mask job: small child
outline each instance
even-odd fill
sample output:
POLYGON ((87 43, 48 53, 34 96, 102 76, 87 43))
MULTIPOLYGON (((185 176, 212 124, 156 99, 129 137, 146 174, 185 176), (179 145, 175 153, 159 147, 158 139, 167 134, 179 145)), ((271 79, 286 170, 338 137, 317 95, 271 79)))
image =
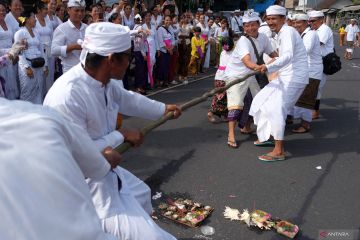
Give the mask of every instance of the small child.
MULTIPOLYGON (((216 73, 215 78, 214 84, 215 88, 223 87, 227 84, 224 80, 226 66, 230 58, 233 51, 234 45, 232 38, 228 37, 223 37, 221 43, 223 49, 220 56, 220 61, 218 69, 216 73)), ((208 113, 208 117, 209 121, 213 123, 217 122, 215 116, 219 117, 223 117, 226 119, 228 114, 227 105, 227 100, 226 91, 221 93, 217 93, 213 98, 211 108, 208 113)))
POLYGON ((190 74, 194 76, 198 74, 200 70, 201 59, 205 57, 204 52, 205 54, 205 42, 203 38, 201 38, 201 28, 199 27, 194 27, 194 35, 191 40, 191 57, 190 62, 188 67, 189 71, 190 74))

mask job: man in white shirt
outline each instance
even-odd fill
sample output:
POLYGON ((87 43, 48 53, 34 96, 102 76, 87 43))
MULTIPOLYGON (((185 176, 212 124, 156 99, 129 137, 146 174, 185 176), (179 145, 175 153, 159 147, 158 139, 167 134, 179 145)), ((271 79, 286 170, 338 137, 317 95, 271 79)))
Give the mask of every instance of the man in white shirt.
POLYGON ((254 118, 254 122, 257 126, 258 141, 253 144, 260 146, 273 143, 267 141, 273 136, 275 143, 274 150, 257 158, 260 160, 268 162, 285 160, 284 140, 285 120, 288 113, 294 106, 303 91, 309 80, 308 75, 308 64, 306 50, 299 34, 294 28, 285 25, 286 17, 286 10, 283 6, 273 5, 266 10, 267 22, 271 30, 278 34, 279 56, 269 63, 265 64, 260 67, 261 72, 269 71, 269 73, 278 72, 278 79, 272 81, 263 88, 261 92, 257 94, 253 100, 250 113, 254 118))
POLYGON ((69 20, 61 24, 55 29, 51 46, 51 51, 52 55, 60 58, 61 60, 63 73, 67 72, 71 68, 79 63, 79 59, 81 50, 81 45, 77 44, 78 39, 84 39, 84 35, 87 25, 81 22, 85 14, 85 0, 70 0, 68 3, 69 20))
MULTIPOLYGON (((101 240, 116 240, 109 234, 105 234, 98 219, 85 178, 101 179, 108 173, 111 167, 107 160, 102 156, 84 130, 64 118, 54 110, 22 101, 11 101, 0 98, 0 105, 0 157, 1 161, 0 170, 0 211, 4 220, 0 224, 0 239, 55 240, 71 239, 76 240, 92 239, 101 240)), ((112 153, 104 153, 105 157, 111 160, 117 159, 115 165, 119 164, 120 154, 113 150, 108 150, 112 153)))
MULTIPOLYGON (((263 34, 258 32, 260 24, 260 19, 255 11, 244 15, 244 29, 248 37, 242 35, 239 39, 227 65, 225 71, 225 81, 230 82, 240 77, 243 77, 259 67, 257 64, 258 60, 256 56, 254 48, 251 41, 253 41, 260 56, 265 53, 274 57, 276 56, 268 38, 263 34)), ((229 122, 228 143, 228 147, 236 148, 237 144, 235 136, 235 128, 236 122, 239 118, 244 106, 244 99, 249 88, 253 97, 260 91, 260 87, 255 78, 256 77, 250 77, 245 81, 233 86, 227 90, 227 96, 228 118, 229 122)))
POLYGON ((360 31, 355 19, 351 19, 350 22, 350 24, 346 26, 345 31, 345 38, 347 42, 347 47, 346 49, 344 58, 351 61, 353 53, 354 49, 354 44, 357 39, 360 40, 360 31))
MULTIPOLYGON (((327 26, 324 22, 324 13, 321 11, 310 11, 309 13, 308 11, 309 20, 309 24, 311 28, 311 29, 315 30, 318 34, 320 42, 320 48, 322 57, 326 56, 330 53, 334 53, 334 46, 333 33, 330 27, 327 26)), ((320 84, 317 99, 317 103, 313 112, 313 114, 312 118, 314 119, 318 119, 319 117, 320 99, 321 99, 323 90, 326 82, 327 76, 323 72, 323 75, 320 84)))
POLYGON ((311 30, 308 26, 308 16, 303 13, 301 14, 295 14, 293 17, 293 27, 298 31, 301 36, 308 56, 309 76, 309 83, 305 89, 302 95, 299 99, 294 109, 294 113, 293 114, 294 118, 301 118, 301 123, 299 127, 291 131, 297 133, 307 133, 310 129, 310 124, 312 120, 312 111, 315 106, 318 89, 322 77, 323 69, 323 63, 320 48, 320 41, 318 35, 315 30, 311 30))
POLYGON ((5 21, 6 22, 8 29, 9 27, 12 31, 14 35, 20 28, 19 24, 18 19, 23 11, 23 9, 22 2, 19 0, 11 0, 10 5, 10 12, 6 14, 5 21))
POLYGON ((241 10, 239 9, 238 9, 234 11, 234 15, 231 19, 231 27, 233 32, 235 36, 233 37, 237 38, 241 36, 240 35, 243 31, 243 23, 241 14, 241 10))
MULTIPOLYGON (((127 141, 138 147, 142 143, 143 137, 141 133, 122 128, 116 129, 116 121, 118 113, 155 120, 173 110, 176 118, 182 113, 177 106, 164 104, 147 98, 139 94, 125 90, 116 79, 122 79, 128 66, 131 52, 131 40, 129 28, 119 25, 106 22, 92 24, 86 29, 85 40, 82 44, 81 62, 66 73, 56 81, 44 100, 44 104, 54 108, 85 129, 93 140, 99 151, 103 151, 106 146, 116 147, 125 141, 127 141)), ((146 240, 171 240, 175 238, 157 226, 150 216, 152 209, 150 188, 138 178, 126 170, 120 167, 116 167, 100 180, 89 179, 88 182, 95 207, 105 232, 111 233, 120 239, 146 240)))

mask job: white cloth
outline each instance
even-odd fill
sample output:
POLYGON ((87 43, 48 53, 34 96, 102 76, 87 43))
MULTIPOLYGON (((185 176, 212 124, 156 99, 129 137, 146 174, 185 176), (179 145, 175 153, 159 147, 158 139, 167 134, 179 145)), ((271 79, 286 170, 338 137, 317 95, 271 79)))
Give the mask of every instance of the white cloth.
POLYGON ((53 35, 53 39, 51 47, 51 51, 52 55, 60 58, 62 65, 64 73, 81 61, 79 59, 81 50, 75 50, 68 53, 66 52, 67 48, 67 45, 73 44, 77 44, 78 39, 84 39, 85 34, 85 30, 87 26, 86 24, 82 23, 80 29, 76 28, 70 20, 61 24, 56 28, 53 35))
POLYGON ((240 27, 243 27, 243 23, 242 18, 241 16, 235 16, 231 18, 231 27, 233 32, 234 30, 234 33, 239 34, 241 31, 240 27))
MULTIPOLYGON (((250 89, 251 94, 253 97, 257 95, 260 91, 260 87, 256 80, 254 76, 250 77, 246 80, 240 83, 236 84, 231 87, 226 91, 227 95, 227 106, 228 110, 241 109, 243 108, 244 104, 244 99, 247 93, 248 89, 250 89)), ((224 79, 227 84, 244 76, 232 76, 230 77, 225 75, 224 79)))
POLYGON ((313 78, 316 79, 321 80, 323 72, 323 62, 321 54, 319 36, 318 38, 317 32, 308 28, 301 34, 303 41, 307 54, 308 58, 309 74, 309 78, 313 78))
POLYGON ((220 55, 219 68, 217 71, 215 76, 215 80, 224 80, 225 78, 225 69, 222 68, 227 66, 232 54, 233 50, 229 51, 227 51, 223 50, 220 55))
MULTIPOLYGON (((19 91, 17 81, 18 76, 17 71, 17 64, 13 65, 12 61, 8 59, 6 65, 0 68, 0 76, 4 77, 5 83, 5 94, 6 98, 11 100, 15 99, 19 97, 19 91)), ((5 31, 0 25, 0 54, 1 56, 7 53, 12 46, 13 39, 13 35, 12 31, 9 26, 7 31, 5 31)))
POLYGON ((0 171, 1 197, 0 208, 2 216, 7 220, 0 223, 0 239, 55 240, 70 239, 74 240, 93 239, 99 240, 108 239, 116 240, 103 232, 91 199, 88 187, 84 180, 84 177, 101 178, 109 171, 110 166, 95 147, 91 140, 82 129, 66 120, 59 114, 53 110, 21 101, 10 101, 0 98, 0 128, 1 136, 0 143, 1 149, 0 154, 1 164, 0 171))
POLYGON ((129 17, 129 18, 126 16, 124 12, 121 12, 122 18, 122 25, 125 26, 129 27, 130 31, 131 30, 133 29, 135 25, 134 17, 131 13, 129 17))
POLYGON ((305 47, 301 38, 298 32, 292 27, 287 26, 283 25, 278 34, 279 56, 274 62, 270 64, 266 64, 269 73, 279 72, 279 77, 281 81, 290 81, 307 85, 309 80, 308 73, 308 59, 305 47))
POLYGON ((347 39, 345 40, 350 41, 356 41, 356 37, 357 35, 360 31, 359 27, 355 23, 355 25, 350 24, 346 26, 345 31, 347 35, 346 34, 347 38, 346 36, 347 39))
POLYGON ((215 40, 219 43, 220 38, 229 37, 229 32, 227 28, 223 31, 222 28, 216 28, 215 31, 214 36, 215 40))
POLYGON ((285 122, 288 113, 292 109, 305 88, 306 84, 288 81, 281 81, 281 79, 277 79, 272 81, 268 84, 257 94, 253 100, 249 113, 254 119, 254 124, 257 125, 257 135, 260 142, 267 141, 272 135, 275 140, 284 140, 285 122))
MULTIPOLYGON (((162 116, 165 111, 165 104, 151 100, 139 94, 125 90, 117 81, 111 80, 105 87, 98 81, 90 77, 85 71, 80 64, 78 64, 58 79, 50 90, 43 103, 48 106, 53 107, 86 130, 95 143, 99 151, 108 146, 116 147, 124 141, 124 137, 116 129, 116 121, 118 112, 128 116, 136 116, 154 120, 162 116)), ((155 228, 151 226, 142 226, 136 225, 141 222, 143 224, 149 221, 136 221, 139 217, 147 219, 152 209, 150 194, 150 190, 147 185, 130 173, 121 167, 117 167, 114 171, 109 172, 103 179, 96 181, 92 179, 88 181, 94 204, 98 214, 106 231, 113 233, 120 229, 121 234, 132 236, 128 239, 137 239, 136 236, 143 236, 139 240, 146 236, 154 236, 155 233, 159 233, 159 228, 155 228), (118 225, 111 229, 105 227, 105 223, 114 219, 131 219, 131 228, 127 230, 126 226, 118 225), (122 179, 122 188, 120 192, 117 190, 117 175, 122 179), (142 212, 143 215, 132 216, 134 212, 142 212), (124 193, 132 195, 129 197, 123 196, 124 193), (123 202, 132 200, 136 202, 123 202), (129 208, 123 208, 123 206, 129 206, 129 208), (143 210, 138 209, 139 205, 143 210)), ((156 239, 173 239, 168 233, 165 237, 156 239)))
POLYGON ((269 6, 266 10, 266 14, 267 16, 274 15, 281 15, 286 16, 286 8, 283 7, 279 5, 273 5, 269 6))
POLYGON ((19 61, 18 68, 20 87, 20 99, 23 100, 33 102, 31 103, 41 104, 44 96, 44 75, 43 71, 47 65, 47 58, 45 57, 43 44, 41 42, 39 34, 33 29, 34 37, 31 36, 27 29, 24 27, 15 33, 14 38, 15 42, 20 42, 24 39, 26 39, 27 45, 27 49, 22 52, 19 56, 19 61), (40 57, 45 58, 45 63, 44 67, 36 68, 31 67, 31 61, 27 59, 32 59, 40 57), (33 72, 33 78, 28 77, 26 73, 26 68, 30 66, 33 72))
POLYGON ((81 43, 82 49, 80 57, 80 61, 84 66, 87 54, 88 53, 95 53, 102 56, 108 56, 113 53, 118 53, 123 52, 131 48, 131 44, 130 29, 127 27, 121 25, 108 22, 100 22, 91 24, 86 28, 84 40, 79 39, 78 43, 81 43), (114 42, 118 42, 115 45, 114 42))
POLYGON ((334 46, 333 33, 330 27, 329 28, 326 24, 322 24, 317 30, 317 31, 321 45, 321 53, 323 57, 329 54, 330 53, 334 52, 334 46))
POLYGON ((270 41, 272 47, 274 51, 278 51, 276 50, 278 49, 277 42, 274 37, 275 37, 276 34, 275 33, 271 31, 270 27, 268 26, 266 22, 262 22, 264 23, 261 23, 259 28, 258 31, 260 33, 262 33, 266 35, 270 41))
POLYGON ((20 28, 19 23, 16 19, 12 13, 13 12, 9 12, 9 14, 8 12, 5 18, 6 25, 12 30, 13 34, 15 34, 20 28))
POLYGON ((54 82, 55 66, 55 59, 51 54, 51 47, 53 32, 53 26, 51 22, 45 18, 45 26, 42 26, 38 20, 36 22, 35 31, 39 34, 40 40, 44 49, 45 55, 47 59, 49 73, 45 80, 43 87, 43 93, 46 94, 46 93, 50 88, 54 82))

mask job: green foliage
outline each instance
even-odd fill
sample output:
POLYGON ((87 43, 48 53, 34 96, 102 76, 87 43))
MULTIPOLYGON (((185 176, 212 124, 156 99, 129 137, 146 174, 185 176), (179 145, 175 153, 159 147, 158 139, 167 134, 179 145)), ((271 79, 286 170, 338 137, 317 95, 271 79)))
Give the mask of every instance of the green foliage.
POLYGON ((351 1, 355 4, 360 4, 360 0, 353 0, 351 1))

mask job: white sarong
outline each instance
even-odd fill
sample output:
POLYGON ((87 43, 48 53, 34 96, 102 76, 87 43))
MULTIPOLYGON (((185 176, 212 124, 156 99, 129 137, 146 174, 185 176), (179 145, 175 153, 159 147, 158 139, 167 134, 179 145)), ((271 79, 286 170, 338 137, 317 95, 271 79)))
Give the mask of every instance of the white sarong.
MULTIPOLYGON (((242 109, 244 105, 244 99, 247 93, 247 92, 249 88, 253 97, 260 91, 260 88, 254 76, 252 76, 246 80, 231 87, 226 91, 227 95, 227 106, 229 110, 240 109, 242 109)), ((227 84, 237 79, 242 76, 238 76, 234 77, 225 77, 225 80, 227 84)))
POLYGON ((260 142, 267 141, 272 135, 275 140, 283 140, 284 138, 285 122, 288 112, 292 109, 304 90, 306 84, 286 82, 277 79, 272 81, 261 90, 255 97, 252 102, 252 105, 249 114, 253 116, 255 125, 257 125, 257 135, 260 142))

